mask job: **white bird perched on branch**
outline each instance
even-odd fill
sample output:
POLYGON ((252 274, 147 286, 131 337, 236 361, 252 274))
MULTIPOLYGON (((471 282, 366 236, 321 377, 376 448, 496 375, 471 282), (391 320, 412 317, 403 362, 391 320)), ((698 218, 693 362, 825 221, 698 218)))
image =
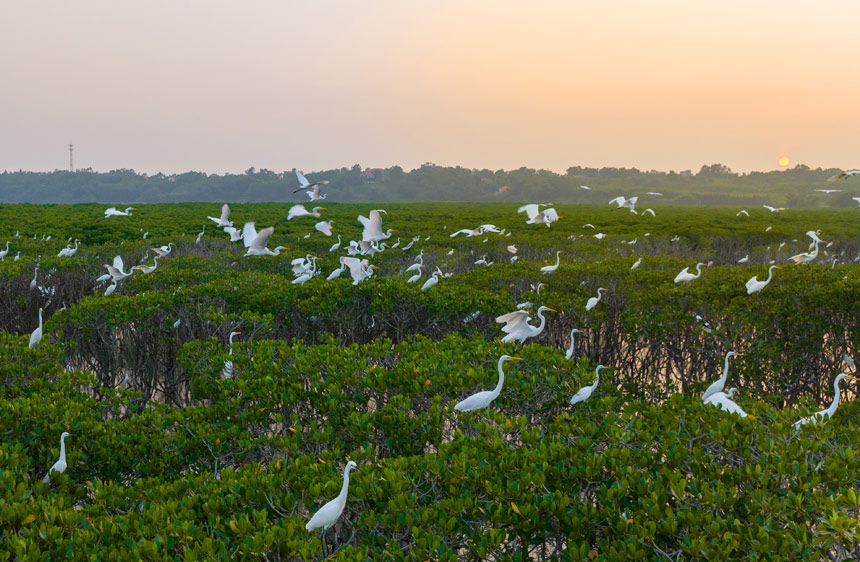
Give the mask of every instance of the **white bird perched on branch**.
POLYGON ((57 462, 52 465, 42 480, 43 483, 50 483, 50 476, 52 472, 63 473, 67 469, 65 442, 64 441, 66 437, 72 436, 73 435, 67 432, 62 432, 60 440, 60 456, 57 462))
POLYGON ((748 414, 735 402, 731 399, 732 395, 738 390, 735 388, 731 388, 728 393, 718 392, 712 394, 706 398, 703 399, 703 403, 713 405, 722 410, 740 415, 740 417, 745 418, 748 414))
POLYGON ((230 211, 229 205, 225 203, 222 207, 220 218, 210 216, 206 217, 215 222, 218 227, 232 227, 234 222, 227 220, 229 219, 230 211))
POLYGON ((118 210, 114 207, 110 207, 104 211, 104 217, 100 220, 104 220, 112 216, 131 216, 131 211, 135 209, 134 207, 127 207, 124 212, 118 210))
POLYGON ((281 250, 288 249, 282 246, 276 247, 274 251, 266 247, 274 231, 274 227, 268 227, 256 232, 253 223, 246 223, 244 230, 243 237, 247 246, 247 250, 243 257, 251 256, 274 255, 279 255, 281 250), (248 235, 253 233, 253 237, 248 235), (247 242, 250 238, 250 243, 247 242))
POLYGON ((574 349, 574 334, 581 331, 576 328, 573 328, 570 333, 570 344, 568 349, 567 349, 565 357, 569 360, 573 357, 574 349))
POLYGON ((487 407, 494 399, 498 397, 502 388, 504 381, 504 377, 503 364, 507 361, 522 361, 522 358, 514 356, 503 355, 498 359, 497 367, 499 378, 496 387, 491 391, 482 391, 474 394, 459 402, 455 405, 454 410, 464 412, 473 411, 487 407))
POLYGON ((158 256, 163 258, 171 253, 175 243, 170 242, 168 245, 157 248, 151 248, 158 256))
POLYGON ((382 241, 391 237, 393 229, 388 229, 384 234, 382 230, 382 219, 380 212, 387 214, 386 210, 370 210, 368 217, 358 216, 357 220, 363 225, 362 240, 368 242, 382 241))
POLYGON ((311 183, 305 177, 302 173, 295 169, 296 176, 300 184, 299 188, 293 191, 294 194, 304 189, 312 202, 325 199, 328 194, 320 195, 320 185, 325 185, 329 184, 329 180, 323 180, 311 183))
POLYGON ((840 394, 839 383, 844 379, 855 381, 860 380, 856 377, 850 375, 846 373, 842 373, 837 376, 833 382, 834 396, 832 403, 829 407, 810 416, 797 421, 793 424, 796 429, 799 429, 801 425, 812 423, 814 424, 824 420, 826 418, 830 418, 835 412, 839 404, 840 398, 840 394))
POLYGON ((546 320, 543 314, 544 311, 556 312, 555 310, 545 306, 541 306, 537 311, 536 316, 541 320, 537 327, 527 324, 531 319, 529 311, 523 310, 519 310, 497 317, 495 322, 506 324, 502 327, 502 331, 507 334, 500 340, 504 342, 518 342, 522 345, 527 338, 534 337, 540 334, 544 329, 546 320))
POLYGON ((547 274, 555 272, 558 268, 560 264, 560 254, 563 251, 557 251, 556 256, 557 259, 555 265, 548 265, 540 268, 540 272, 547 274))
POLYGON ((752 294, 761 291, 771 282, 773 269, 781 268, 779 267, 781 266, 771 265, 768 270, 768 276, 766 280, 760 281, 758 280, 757 276, 754 276, 747 281, 745 286, 748 294, 752 294))
POLYGON ((695 267, 697 272, 698 273, 694 274, 689 271, 689 267, 685 268, 675 277, 674 282, 677 283, 688 283, 694 280, 699 278, 701 275, 701 266, 707 266, 707 264, 699 262, 695 267))
POLYGON ((527 204, 519 208, 517 213, 526 212, 528 219, 525 224, 546 224, 547 227, 550 227, 552 222, 559 220, 561 218, 553 207, 540 211, 539 206, 549 206, 549 204, 527 204))
POLYGON ((569 404, 573 405, 586 400, 589 398, 597 387, 599 382, 599 370, 606 368, 604 365, 598 365, 595 371, 595 380, 593 384, 584 386, 570 399, 569 404))
POLYGON ((63 249, 58 253, 57 257, 73 257, 78 249, 79 240, 75 238, 75 247, 71 249, 71 245, 67 245, 67 247, 63 249))
MULTIPOLYGON (((233 379, 234 367, 233 362, 229 359, 225 361, 224 367, 222 371, 222 378, 229 379, 233 379)), ((238 331, 232 331, 229 336, 228 351, 228 355, 232 357, 232 346, 234 337, 242 333, 238 331)))
POLYGON ((344 510, 346 502, 349 484, 349 475, 351 470, 360 470, 354 461, 349 461, 344 468, 342 489, 339 495, 321 507, 312 517, 306 525, 306 530, 311 531, 321 527, 323 537, 328 529, 334 525, 344 510))
POLYGON ((602 296, 601 291, 604 291, 608 289, 600 287, 597 291, 597 296, 589 298, 586 305, 585 310, 588 311, 592 310, 600 301, 602 296))
POLYGON ((438 270, 433 273, 431 277, 425 281, 421 288, 422 292, 428 290, 437 284, 439 276, 439 272, 438 270))
POLYGON ((725 386, 727 380, 729 365, 729 358, 736 354, 734 351, 727 351, 725 358, 724 370, 722 375, 719 380, 711 384, 706 390, 702 396, 703 401, 710 397, 712 395, 718 392, 722 392, 725 386))
POLYGON ((43 326, 42 315, 44 309, 40 308, 38 313, 39 323, 38 327, 32 332, 29 342, 29 349, 34 349, 40 342, 42 338, 43 330, 43 326))
POLYGON ((631 271, 636 269, 640 266, 642 261, 642 257, 639 257, 632 265, 630 269, 631 271))

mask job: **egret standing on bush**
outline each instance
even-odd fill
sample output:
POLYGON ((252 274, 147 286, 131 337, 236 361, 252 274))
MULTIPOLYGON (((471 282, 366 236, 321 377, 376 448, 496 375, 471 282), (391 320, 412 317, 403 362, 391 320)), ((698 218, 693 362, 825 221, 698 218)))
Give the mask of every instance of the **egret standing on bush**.
POLYGON ((504 342, 512 342, 517 341, 522 344, 527 338, 539 335, 543 330, 545 326, 545 318, 542 313, 545 311, 557 312, 555 310, 545 306, 541 306, 537 311, 537 315, 540 320, 540 324, 536 327, 529 325, 530 313, 525 310, 519 310, 497 317, 496 322, 505 324, 501 330, 507 334, 500 340, 504 342))
POLYGON ((457 403, 454 408, 457 411, 467 412, 484 408, 488 406, 494 399, 498 397, 502 388, 504 381, 503 363, 507 361, 522 361, 522 358, 513 356, 503 355, 499 358, 497 366, 499 377, 496 387, 491 391, 484 391, 476 393, 457 403))
POLYGON ((839 404, 840 398, 840 394, 839 383, 844 379, 855 381, 860 380, 856 377, 850 375, 846 373, 842 373, 837 376, 833 382, 834 396, 832 403, 828 408, 817 412, 811 416, 799 420, 793 424, 795 428, 799 429, 801 425, 812 423, 814 424, 827 418, 830 418, 835 412, 839 404))
POLYGON ((589 398, 597 387, 599 382, 599 373, 600 369, 607 368, 603 365, 598 365, 595 371, 595 380, 593 384, 581 388, 570 400, 570 406, 586 400, 589 398))
POLYGON ((39 310, 39 324, 37 328, 32 332, 29 343, 29 348, 34 349, 40 342, 42 338, 43 330, 42 316, 43 310, 41 307, 39 310))
POLYGON ((357 465, 354 461, 349 461, 344 469, 342 490, 339 495, 327 503, 315 513, 306 525, 306 530, 311 531, 318 528, 322 528, 323 540, 326 531, 335 524, 345 508, 349 483, 349 472, 354 469, 360 471, 357 465))
POLYGON ((729 358, 735 354, 734 350, 726 353, 723 374, 719 380, 711 384, 702 396, 703 401, 707 400, 712 395, 718 392, 722 392, 725 386, 727 379, 729 364, 729 358))
POLYGON ((71 434, 67 432, 62 432, 60 440, 60 455, 59 459, 49 470, 42 481, 47 484, 50 480, 50 476, 52 472, 63 473, 67 468, 65 444, 64 439, 69 436, 71 436, 71 434))

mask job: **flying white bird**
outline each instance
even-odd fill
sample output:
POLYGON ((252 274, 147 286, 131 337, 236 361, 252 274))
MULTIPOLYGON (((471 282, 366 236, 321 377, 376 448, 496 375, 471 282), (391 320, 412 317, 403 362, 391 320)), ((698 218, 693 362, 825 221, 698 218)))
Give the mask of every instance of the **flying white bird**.
POLYGON ((544 329, 546 320, 543 314, 544 311, 556 312, 555 310, 545 306, 540 306, 536 314, 540 321, 537 327, 527 324, 531 318, 529 312, 525 310, 519 310, 500 316, 495 319, 497 323, 504 323, 502 330, 506 335, 500 339, 503 342, 518 342, 522 345, 527 338, 534 337, 540 334, 544 329))
POLYGON ((771 212, 776 213, 777 213, 782 210, 785 210, 785 208, 777 208, 767 205, 763 205, 763 207, 771 212))
MULTIPOLYGON (((152 248, 153 252, 154 252, 160 257, 164 257, 171 253, 174 245, 171 241, 168 245, 157 248, 152 248)), ((252 224, 253 227, 253 223, 252 224)))
POLYGON ((618 208, 628 208, 632 213, 636 213, 635 208, 636 203, 638 199, 637 195, 628 199, 622 196, 619 196, 609 201, 610 205, 614 203, 618 205, 617 209, 618 208))
POLYGON ((757 276, 754 276, 747 281, 745 286, 748 294, 752 294, 761 291, 771 282, 773 269, 781 268, 779 267, 781 266, 771 265, 768 270, 768 276, 766 280, 760 281, 758 280, 757 276))
POLYGON ((503 355, 499 358, 497 366, 499 377, 496 387, 491 391, 484 391, 476 393, 459 402, 455 405, 454 410, 464 412, 473 411, 487 407, 494 399, 498 397, 502 388, 504 381, 503 363, 507 361, 522 361, 522 358, 513 356, 503 355))
POLYGON ((647 192, 648 195, 659 196, 663 196, 663 194, 658 192, 649 192, 651 191, 647 192))
POLYGON ((104 211, 104 217, 99 220, 104 220, 112 216, 131 216, 131 211, 135 208, 131 207, 126 208, 125 211, 119 211, 114 207, 110 207, 104 211))
MULTIPOLYGON (((116 255, 113 260, 113 263, 104 265, 108 272, 108 278, 112 278, 117 281, 121 280, 133 274, 134 270, 133 268, 126 272, 124 270, 124 263, 121 255, 116 255)), ((101 276, 99 280, 106 280, 105 276, 101 276)))
POLYGON ((677 283, 682 283, 680 282, 688 283, 694 280, 699 278, 701 274, 701 266, 708 266, 704 263, 697 263, 696 268, 697 273, 693 274, 688 270, 691 268, 685 268, 675 277, 674 282, 677 283))
POLYGON ((321 221, 315 224, 315 229, 319 231, 327 236, 332 236, 331 228, 333 221, 321 221))
POLYGON ((831 177, 826 181, 835 181, 839 179, 847 179, 860 176, 860 170, 852 170, 850 171, 842 172, 831 177))
POLYGON ((745 210, 743 209, 736 213, 736 216, 745 215, 745 216, 749 217, 749 213, 745 210))
POLYGON ((549 204, 527 204, 519 208, 517 213, 526 212, 528 219, 525 224, 546 224, 549 228, 551 224, 561 218, 554 208, 548 208, 541 212, 539 208, 541 206, 549 206, 549 204))
POLYGON ((308 181, 302 173, 297 170, 295 172, 300 185, 301 186, 292 192, 295 193, 304 190, 309 197, 311 202, 321 200, 326 198, 328 194, 320 195, 320 185, 326 185, 330 183, 327 179, 312 183, 308 181))
POLYGON ((73 435, 67 432, 62 432, 60 440, 60 456, 57 462, 52 465, 42 481, 44 483, 50 483, 50 476, 52 472, 63 473, 67 469, 65 442, 64 441, 66 437, 72 436, 73 435))
POLYGON ((218 227, 233 227, 233 222, 228 220, 230 214, 230 210, 229 206, 225 203, 222 207, 220 218, 210 216, 206 217, 215 222, 218 227))
POLYGON ((570 399, 569 404, 573 405, 586 400, 589 398, 597 387, 599 382, 599 371, 607 367, 602 365, 598 365, 595 371, 595 380, 593 384, 584 386, 570 399))
POLYGON ((817 189, 814 191, 823 193, 828 194, 841 192, 844 190, 834 189, 817 189))
POLYGON ((311 216, 317 218, 321 216, 319 212, 321 210, 325 210, 325 207, 314 207, 312 211, 308 211, 303 205, 299 204, 293 206, 289 209, 288 214, 286 220, 290 220, 293 218, 305 216, 311 216))
POLYGON ((647 208, 643 211, 643 215, 647 214, 651 214, 652 217, 656 217, 656 215, 652 208, 647 208))
POLYGON ((228 226, 223 228, 224 232, 230 235, 230 242, 236 242, 242 239, 242 232, 232 226, 228 226))
POLYGON ((600 301, 602 296, 601 291, 605 291, 607 289, 600 287, 597 291, 597 297, 592 297, 588 299, 585 309, 588 311, 592 310, 600 301))
POLYGON ((366 259, 359 260, 358 258, 346 257, 342 257, 340 262, 350 270, 350 274, 353 280, 353 285, 356 285, 373 274, 373 270, 376 266, 370 265, 368 260, 366 259))
POLYGON ((380 212, 387 214, 386 210, 370 210, 368 217, 358 216, 357 220, 363 225, 362 240, 368 242, 376 242, 384 240, 391 237, 393 229, 388 229, 384 234, 382 230, 382 219, 380 212))
POLYGON ((840 393, 839 384, 841 380, 846 379, 854 381, 858 381, 859 379, 846 373, 842 373, 836 377, 833 383, 834 393, 834 397, 831 405, 827 408, 817 412, 811 416, 799 420, 793 424, 795 428, 799 429, 801 425, 812 423, 814 424, 824 420, 826 418, 830 418, 835 412, 838 406, 840 399, 840 393))
MULTIPOLYGON (((268 242, 274 232, 274 227, 268 227, 254 233, 256 234, 251 239, 251 243, 247 246, 247 250, 243 257, 252 256, 273 255, 278 256, 282 250, 288 249, 282 246, 276 247, 274 251, 267 248, 268 242)), ((254 223, 246 223, 245 227, 244 238, 247 244, 249 231, 248 226, 252 232, 254 229, 254 223)))
POLYGON ((349 484, 349 477, 350 471, 354 469, 360 471, 357 465, 354 461, 349 461, 344 468, 342 488, 338 496, 328 502, 316 512, 306 525, 306 530, 309 531, 319 528, 323 530, 323 537, 328 529, 334 525, 342 513, 344 509, 346 502, 349 484))
POLYGON ((591 190, 591 187, 583 185, 580 185, 579 187, 584 190, 591 190))

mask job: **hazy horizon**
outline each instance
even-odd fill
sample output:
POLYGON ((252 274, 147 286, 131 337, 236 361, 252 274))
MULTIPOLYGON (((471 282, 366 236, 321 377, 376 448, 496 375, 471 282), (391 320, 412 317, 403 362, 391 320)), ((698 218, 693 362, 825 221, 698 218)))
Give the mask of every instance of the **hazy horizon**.
POLYGON ((0 170, 49 171, 68 168, 68 143, 75 144, 75 167, 104 171, 127 167, 143 173, 240 173, 249 168, 321 170, 352 166, 417 168, 423 163, 493 170, 524 167, 562 172, 571 165, 681 171, 719 162, 738 172, 780 170, 779 158, 822 168, 856 168, 860 151, 860 76, 852 71, 860 43, 855 27, 860 3, 828 0, 811 5, 799 1, 727 2, 709 5, 671 0, 652 2, 457 2, 286 3, 260 0, 240 5, 221 1, 153 2, 131 5, 95 0, 73 4, 52 0, 35 4, 8 4, 0 27, 1 69, 4 87, 0 92, 0 170))

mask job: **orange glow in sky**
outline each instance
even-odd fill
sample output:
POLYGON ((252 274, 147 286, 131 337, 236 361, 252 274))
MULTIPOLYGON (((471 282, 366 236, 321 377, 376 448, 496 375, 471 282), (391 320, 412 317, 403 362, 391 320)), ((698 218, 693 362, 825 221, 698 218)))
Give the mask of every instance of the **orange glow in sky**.
POLYGON ((563 172, 570 166, 609 166, 678 171, 719 163, 738 171, 775 169, 773 147, 790 147, 807 165, 848 169, 860 165, 860 73, 853 72, 860 47, 860 2, 780 0, 697 2, 687 0, 525 1, 519 0, 368 0, 364 2, 257 0, 247 3, 224 0, 155 0, 140 2, 43 0, 5 3, 0 21, 0 170, 49 170, 68 167, 68 143, 74 143, 75 165, 101 171, 128 167, 146 173, 198 171, 240 173, 249 168, 312 171, 350 166, 418 168, 422 163, 492 169, 528 167, 563 172))

